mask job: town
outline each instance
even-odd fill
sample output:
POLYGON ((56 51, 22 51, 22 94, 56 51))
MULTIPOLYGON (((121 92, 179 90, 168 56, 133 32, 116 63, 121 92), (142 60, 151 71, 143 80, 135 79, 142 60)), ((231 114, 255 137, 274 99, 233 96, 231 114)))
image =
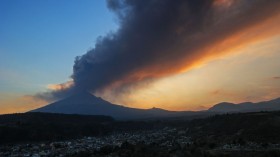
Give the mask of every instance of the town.
MULTIPOLYGON (((174 128, 167 127, 161 130, 152 130, 131 132, 121 133, 112 133, 111 135, 98 137, 86 137, 79 139, 75 139, 62 141, 52 142, 44 142, 28 144, 22 144, 8 145, 0 147, 0 156, 19 157, 33 157, 56 156, 60 157, 67 156, 77 156, 82 153, 94 154, 106 151, 113 151, 118 148, 125 147, 125 145, 136 145, 140 143, 147 146, 151 145, 155 145, 159 147, 166 148, 168 152, 178 148, 182 149, 185 148, 190 148, 198 145, 192 139, 192 138, 186 135, 187 130, 181 130, 174 128)), ((267 144, 251 142, 246 142, 248 143, 242 145, 238 144, 230 144, 232 143, 217 145, 208 148, 214 151, 264 151, 268 149, 271 150, 280 150, 280 144, 273 144, 271 143, 267 144)))

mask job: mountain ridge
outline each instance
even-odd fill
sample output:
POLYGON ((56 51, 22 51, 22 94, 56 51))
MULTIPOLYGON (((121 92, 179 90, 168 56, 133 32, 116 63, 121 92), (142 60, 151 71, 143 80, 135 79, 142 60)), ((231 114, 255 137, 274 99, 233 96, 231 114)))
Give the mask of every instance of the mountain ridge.
POLYGON ((99 97, 97 97, 88 92, 83 92, 76 94, 61 100, 55 102, 37 109, 28 112, 40 112, 59 113, 70 114, 93 115, 103 115, 110 116, 117 119, 140 119, 144 118, 163 117, 182 116, 187 113, 191 114, 195 114, 197 112, 187 111, 170 111, 158 108, 144 109, 133 108, 127 107, 121 105, 113 104, 99 97))
POLYGON ((223 112, 221 113, 228 112, 250 112, 265 111, 269 111, 280 110, 280 98, 276 98, 268 101, 256 102, 257 103, 249 102, 243 102, 238 104, 226 102, 219 103, 215 105, 208 109, 208 111, 217 112, 223 112))
POLYGON ((97 97, 88 92, 81 92, 55 102, 37 109, 28 112, 38 112, 57 113, 70 114, 93 115, 101 115, 110 116, 116 119, 134 119, 157 118, 172 117, 187 116, 206 115, 210 115, 222 113, 235 112, 248 112, 269 111, 280 110, 280 98, 274 99, 269 101, 265 101, 256 103, 249 102, 245 102, 237 104, 226 102, 219 103, 204 111, 171 111, 153 107, 154 108, 146 109, 133 108, 115 104, 113 104, 99 97, 97 97))

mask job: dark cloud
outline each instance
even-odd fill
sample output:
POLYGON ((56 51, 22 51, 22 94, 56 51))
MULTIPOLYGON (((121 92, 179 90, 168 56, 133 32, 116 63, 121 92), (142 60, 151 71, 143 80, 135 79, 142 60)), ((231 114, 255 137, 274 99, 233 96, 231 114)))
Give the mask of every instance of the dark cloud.
MULTIPOLYGON (((76 58, 73 68, 73 72, 72 77, 74 81, 74 85, 70 88, 49 93, 48 97, 60 97, 84 90, 95 92, 108 88, 120 92, 135 85, 140 86, 143 82, 152 81, 159 78, 177 73, 191 66, 207 56, 216 54, 210 54, 205 50, 212 45, 217 44, 239 32, 243 31, 249 27, 256 25, 267 18, 272 16, 280 10, 280 0, 256 0, 252 1, 240 0, 230 0, 226 1, 216 0, 108 0, 108 6, 118 17, 120 26, 119 30, 115 32, 98 39, 94 48, 83 55, 76 58)), ((40 96, 44 97, 44 94, 40 96)))

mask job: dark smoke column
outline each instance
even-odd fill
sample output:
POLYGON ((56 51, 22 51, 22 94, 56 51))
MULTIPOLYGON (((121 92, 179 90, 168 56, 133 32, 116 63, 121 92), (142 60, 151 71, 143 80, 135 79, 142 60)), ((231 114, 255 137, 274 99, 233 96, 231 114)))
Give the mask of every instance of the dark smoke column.
POLYGON ((213 0, 108 0, 108 6, 118 17, 120 27, 117 32, 108 34, 104 37, 98 39, 94 48, 76 59, 74 64, 72 77, 74 81, 74 85, 70 88, 59 91, 52 92, 53 97, 60 97, 82 91, 88 91, 95 92, 108 88, 115 92, 122 92, 132 87, 139 86, 144 82, 151 81, 167 76, 175 74, 191 66, 196 62, 203 59, 209 55, 205 49, 218 44, 225 39, 241 31, 245 30, 250 26, 255 25, 279 12, 280 8, 280 0, 256 0, 252 1, 242 0, 229 0, 225 1, 213 0))

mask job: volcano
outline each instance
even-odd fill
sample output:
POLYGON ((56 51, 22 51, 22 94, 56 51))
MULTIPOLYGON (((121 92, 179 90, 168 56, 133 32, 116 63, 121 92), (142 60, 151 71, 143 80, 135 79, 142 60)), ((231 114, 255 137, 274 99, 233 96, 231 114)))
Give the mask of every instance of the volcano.
POLYGON ((57 113, 70 114, 93 115, 103 115, 110 116, 116 119, 140 119, 145 118, 166 117, 170 117, 175 116, 196 113, 194 112, 181 112, 164 110, 159 108, 143 109, 131 108, 119 105, 113 104, 100 98, 95 96, 88 92, 81 92, 71 96, 37 109, 30 111, 31 112, 38 112, 57 113))
POLYGON ((158 108, 144 109, 133 108, 127 107, 120 105, 113 104, 99 97, 97 97, 88 92, 80 92, 64 99, 58 101, 37 109, 28 112, 37 112, 56 113, 69 114, 92 115, 101 115, 110 116, 116 119, 138 119, 155 118, 176 117, 185 116, 189 117, 204 116, 222 113, 241 112, 248 112, 271 111, 280 110, 280 98, 269 101, 267 101, 256 103, 247 102, 239 104, 227 103, 221 103, 217 104, 205 111, 170 111, 158 108))
POLYGON ((217 104, 210 108, 209 109, 208 111, 224 113, 237 112, 250 112, 269 111, 279 111, 280 109, 280 98, 279 98, 268 101, 259 102, 255 103, 249 102, 245 102, 238 104, 237 104, 226 102, 221 103, 217 104))

